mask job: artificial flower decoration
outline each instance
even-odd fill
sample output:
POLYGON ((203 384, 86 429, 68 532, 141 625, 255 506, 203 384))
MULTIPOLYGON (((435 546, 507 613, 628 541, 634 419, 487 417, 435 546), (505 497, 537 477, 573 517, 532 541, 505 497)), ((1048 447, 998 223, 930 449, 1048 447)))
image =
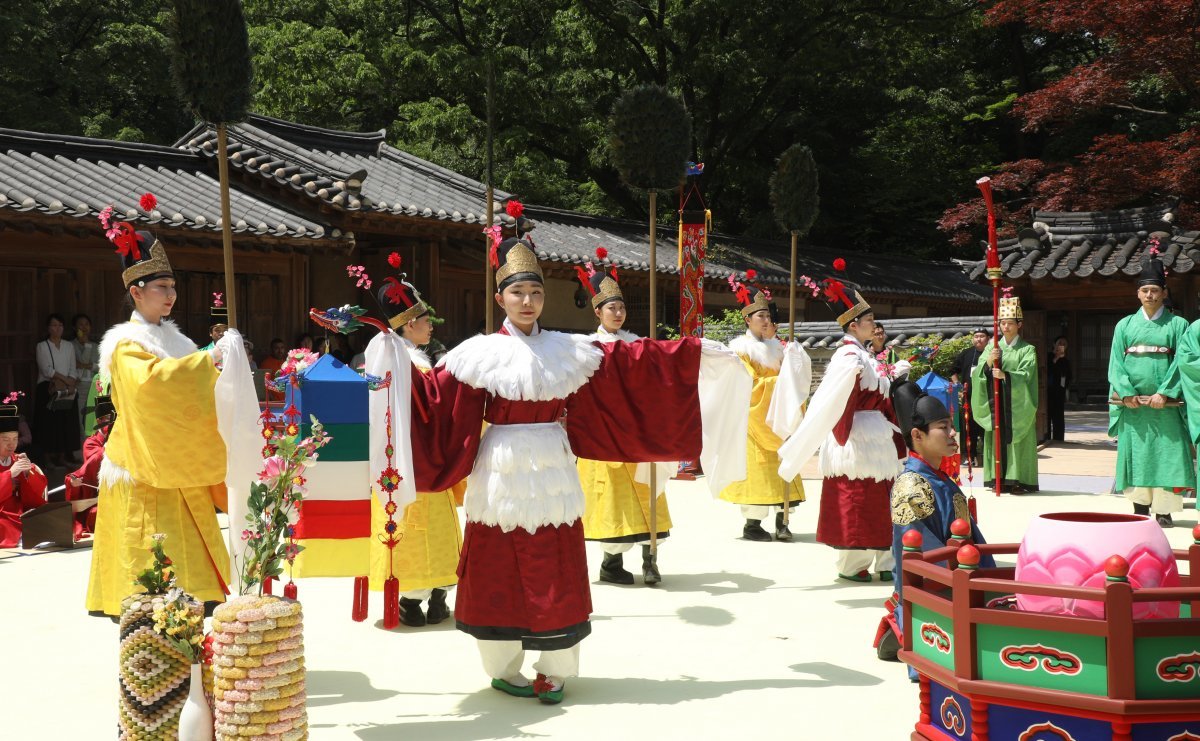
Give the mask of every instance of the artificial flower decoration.
POLYGON ((372 287, 372 282, 363 265, 348 265, 346 268, 348 275, 351 277, 357 278, 356 287, 363 288, 368 290, 372 287))
POLYGON ((511 199, 506 204, 505 210, 508 215, 514 219, 518 219, 523 215, 524 207, 522 203, 515 199, 511 199))
POLYGON ((748 269, 746 272, 746 279, 752 281, 757 279, 757 271, 753 269, 748 269))
POLYGON ((843 258, 837 257, 833 262, 833 266, 834 270, 840 272, 844 271, 846 267, 846 263, 843 258))
POLYGON ((127 222, 119 222, 112 226, 108 233, 109 238, 117 247, 117 254, 131 257, 134 261, 142 260, 139 245, 139 240, 133 226, 127 222))
POLYGON ((4 397, 2 403, 7 405, 15 403, 19 399, 25 396, 25 393, 22 391, 14 391, 4 397))
POLYGON ((608 252, 606 248, 601 246, 596 248, 596 255, 599 260, 605 260, 608 256, 608 252))
POLYGON ((220 308, 224 306, 223 297, 223 292, 213 292, 213 304, 212 304, 214 308, 220 308))
POLYGON ((157 198, 152 193, 148 192, 143 194, 139 200, 139 204, 142 209, 143 210, 148 213, 154 211, 158 204, 157 198))
POLYGON ((98 217, 103 227, 106 231, 111 228, 110 224, 113 213, 113 205, 109 205, 100 211, 98 217))
POLYGON ((389 255, 387 259, 388 264, 394 269, 399 269, 402 263, 402 258, 398 252, 393 251, 389 255))

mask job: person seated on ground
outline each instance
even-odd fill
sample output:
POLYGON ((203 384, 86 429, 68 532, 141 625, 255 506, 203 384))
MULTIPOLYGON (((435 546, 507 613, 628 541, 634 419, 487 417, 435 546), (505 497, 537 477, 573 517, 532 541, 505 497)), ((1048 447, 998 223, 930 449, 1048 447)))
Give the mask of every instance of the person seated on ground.
MULTIPOLYGON (((66 493, 66 501, 78 501, 98 497, 100 467, 104 456, 104 446, 107 441, 116 413, 109 396, 99 396, 96 401, 96 420, 94 432, 83 442, 83 464, 76 470, 65 477, 66 493)), ((78 541, 85 536, 90 536, 94 531, 98 507, 94 504, 84 510, 74 513, 74 540, 78 541)))
MULTIPOLYGON (((953 421, 949 412, 941 401, 924 393, 914 382, 902 382, 892 389, 892 401, 909 453, 902 474, 896 478, 891 491, 891 514, 893 525, 892 551, 896 563, 895 594, 889 604, 895 607, 881 622, 875 644, 879 657, 885 660, 896 660, 896 653, 903 644, 902 579, 903 537, 911 529, 922 534, 922 551, 944 547, 951 540, 951 523, 960 518, 970 523, 972 543, 985 543, 983 536, 971 517, 966 497, 950 477, 939 469, 943 458, 956 454, 958 447, 953 421)), ((982 554, 980 567, 990 568, 996 565, 993 556, 982 554)), ((910 677, 916 677, 910 668, 910 677)))
POLYGON ((0 405, 0 548, 14 548, 20 543, 22 526, 21 514, 44 504, 47 485, 47 478, 40 468, 32 463, 26 454, 15 453, 18 444, 20 420, 18 409, 14 404, 0 405))

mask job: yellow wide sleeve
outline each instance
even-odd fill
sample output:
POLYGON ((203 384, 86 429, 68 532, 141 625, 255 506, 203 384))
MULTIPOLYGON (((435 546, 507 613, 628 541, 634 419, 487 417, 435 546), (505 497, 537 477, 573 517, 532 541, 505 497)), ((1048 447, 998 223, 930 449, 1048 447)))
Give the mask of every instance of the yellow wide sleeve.
POLYGON ((115 348, 111 364, 111 393, 119 418, 106 445, 106 456, 129 472, 135 480, 155 488, 166 489, 217 485, 224 481, 226 470, 226 448, 218 430, 214 393, 218 372, 207 352, 196 352, 180 358, 159 358, 131 342, 122 342, 115 348))

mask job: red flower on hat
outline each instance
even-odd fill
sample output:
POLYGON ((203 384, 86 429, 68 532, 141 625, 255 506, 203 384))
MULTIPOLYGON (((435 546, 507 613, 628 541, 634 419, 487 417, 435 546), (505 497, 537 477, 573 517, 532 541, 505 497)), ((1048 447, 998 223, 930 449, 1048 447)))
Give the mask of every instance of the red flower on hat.
POLYGON ((148 213, 153 211, 157 207, 158 203, 157 198, 151 193, 148 192, 143 194, 139 200, 139 204, 143 210, 148 213))
POLYGON ((748 269, 746 272, 746 278, 749 280, 755 280, 757 277, 757 271, 753 269, 748 269))
POLYGON ((515 199, 511 199, 506 204, 506 213, 512 218, 516 219, 522 216, 524 211, 524 205, 515 199))
POLYGON ((840 272, 844 271, 846 267, 846 263, 844 259, 839 257, 833 261, 833 269, 840 272))
POLYGON ((605 260, 608 256, 608 252, 606 248, 602 247, 597 247, 596 252, 596 257, 600 260, 605 260))
POLYGON ((134 261, 138 261, 142 259, 139 247, 139 239, 132 225, 127 222, 120 222, 112 228, 113 235, 109 238, 117 247, 116 253, 125 256, 131 256, 134 261))
POLYGON ((393 251, 389 255, 387 259, 388 264, 394 269, 398 269, 401 265, 402 259, 398 252, 393 251))

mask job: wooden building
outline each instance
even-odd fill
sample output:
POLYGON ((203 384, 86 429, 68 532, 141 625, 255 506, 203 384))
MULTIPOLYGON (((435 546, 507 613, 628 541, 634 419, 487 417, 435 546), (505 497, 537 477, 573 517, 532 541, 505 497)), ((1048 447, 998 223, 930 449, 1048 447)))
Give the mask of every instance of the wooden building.
MULTIPOLYGON (((307 308, 357 303, 370 309, 374 300, 347 279, 347 264, 364 265, 376 281, 388 274, 387 255, 399 251, 406 271, 446 323, 437 330, 450 345, 480 330, 484 313, 484 185, 390 146, 383 132, 356 133, 318 128, 254 115, 228 128, 239 324, 262 352, 270 338, 281 337, 290 344, 297 334, 317 330, 307 319, 307 308)), ((113 203, 117 216, 156 233, 166 246, 178 276, 180 299, 173 317, 190 337, 205 343, 212 292, 223 290, 219 196, 214 129, 200 124, 169 147, 0 129, 0 389, 31 389, 35 376, 33 354, 48 312, 90 314, 97 339, 106 327, 125 318, 118 262, 96 218, 103 207, 113 203), (136 204, 144 191, 158 196, 158 211, 145 215, 136 204)), ((594 329, 595 320, 574 279, 576 266, 594 258, 595 247, 604 246, 619 271, 630 309, 629 328, 644 335, 648 328, 648 233, 644 223, 527 205, 526 214, 539 223, 532 235, 547 274, 547 327, 581 331, 594 329)), ((804 245, 799 271, 820 279, 838 255, 850 264, 844 279, 861 287, 882 318, 977 314, 987 309, 987 292, 953 265, 804 245)), ((725 279, 753 266, 764 283, 786 296, 790 243, 711 234, 705 270, 705 304, 709 314, 735 304, 725 279)), ((675 230, 666 227, 658 232, 659 324, 678 325, 678 275, 675 230)), ((824 320, 832 317, 823 302, 812 306, 800 299, 797 320, 824 320)), ((497 191, 495 209, 501 221, 509 194, 497 191)))

